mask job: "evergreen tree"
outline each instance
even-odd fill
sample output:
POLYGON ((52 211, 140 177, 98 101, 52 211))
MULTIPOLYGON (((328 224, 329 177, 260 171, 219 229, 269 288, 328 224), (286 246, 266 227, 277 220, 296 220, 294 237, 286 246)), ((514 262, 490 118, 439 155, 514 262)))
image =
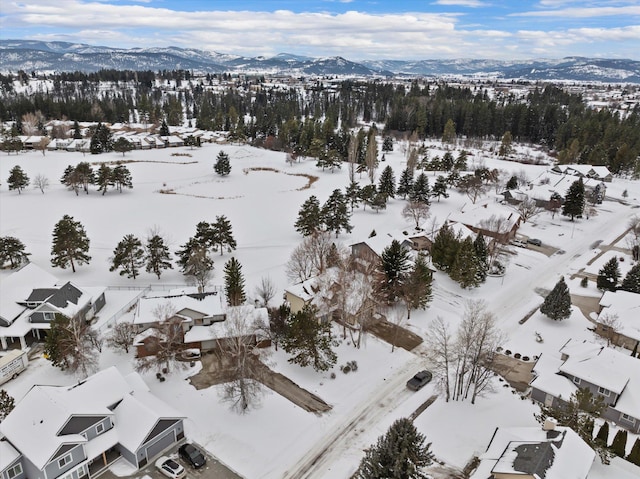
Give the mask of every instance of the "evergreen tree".
POLYGON ((99 154, 103 153, 103 148, 99 138, 97 134, 95 133, 91 136, 89 150, 91 154, 99 154))
POLYGON ((27 187, 30 182, 29 178, 19 165, 15 165, 10 171, 10 174, 7 180, 9 190, 17 190, 20 195, 21 191, 27 187))
POLYGON ((467 171, 467 160, 468 152, 464 150, 462 150, 459 154, 454 164, 454 168, 459 171, 467 171))
POLYGON ((13 410, 15 406, 15 401, 13 397, 9 395, 5 389, 0 389, 0 421, 1 423, 9 414, 13 410))
POLYGON ((394 303, 402 294, 404 286, 411 268, 408 251, 397 240, 393 240, 390 245, 383 250, 380 258, 379 271, 382 273, 379 282, 378 290, 389 304, 394 303))
POLYGON ((396 182, 393 170, 391 166, 387 165, 383 170, 379 178, 378 191, 383 194, 388 198, 395 198, 395 182, 396 182))
POLYGON ((70 265, 74 273, 76 265, 88 264, 91 258, 88 254, 90 241, 82 224, 76 221, 70 215, 64 215, 62 219, 55 225, 53 233, 53 243, 51 251, 52 258, 51 262, 54 267, 60 267, 64 269, 70 265))
POLYGON ((182 269, 183 274, 187 277, 189 281, 198 287, 198 292, 203 293, 207 286, 212 275, 214 267, 214 262, 210 257, 207 248, 199 244, 188 243, 187 244, 190 248, 177 253, 180 257, 180 261, 184 260, 184 265, 182 269))
POLYGON ((413 187, 410 193, 409 192, 409 197, 412 202, 419 202, 429 204, 430 190, 428 179, 424 173, 420 173, 414 182, 413 187))
POLYGON ((504 158, 505 157, 512 153, 513 149, 512 142, 513 144, 513 139, 512 135, 510 131, 506 131, 502 138, 501 145, 499 149, 499 156, 504 158))
POLYGON ((313 195, 304 202, 299 211, 297 220, 294 225, 296 231, 304 236, 308 236, 316 233, 321 230, 323 223, 323 219, 320 207, 320 203, 315 195, 313 195))
POLYGON ((122 240, 118 244, 113 253, 112 263, 109 270, 113 271, 119 268, 122 270, 118 273, 122 276, 126 276, 135 280, 144 264, 145 263, 144 252, 141 241, 132 234, 124 236, 122 240))
POLYGON ((454 261, 449 272, 451 278, 459 283, 462 288, 467 288, 476 287, 481 284, 479 271, 480 267, 473 241, 468 235, 460 244, 454 261))
POLYGON ((584 209, 585 193, 584 185, 581 177, 569 186, 569 189, 565 197, 565 201, 563 205, 562 214, 565 216, 570 216, 573 222, 575 217, 581 218, 584 209))
POLYGON ((237 306, 241 305, 245 302, 246 298, 244 287, 245 283, 243 275, 241 270, 242 268, 241 264, 233 257, 225 264, 224 268, 225 278, 224 277, 225 285, 225 290, 228 306, 237 306))
POLYGON ((630 292, 640 294, 640 263, 636 263, 628 272, 622 282, 620 288, 621 290, 630 292))
POLYGON ((221 150, 218 154, 216 160, 214 167, 214 171, 221 176, 228 176, 231 171, 231 167, 229 158, 228 154, 221 150))
POLYGON ((377 212, 378 212, 383 209, 386 209, 387 196, 385 194, 378 192, 377 191, 369 203, 371 208, 377 212))
POLYGON ((624 458, 626 455, 627 431, 623 429, 619 429, 616 434, 610 447, 612 453, 619 457, 624 458))
POLYGON ((597 278, 597 288, 601 290, 616 291, 618 282, 621 275, 618 262, 618 258, 614 256, 604 264, 604 265, 599 271, 597 278))
POLYGON ((230 252, 234 251, 237 247, 237 244, 233 236, 231 222, 223 215, 216 217, 216 221, 211 225, 212 233, 212 246, 214 251, 220 250, 220 255, 222 255, 225 248, 230 252))
POLYGON ((153 273, 160 279, 161 274, 163 269, 174 269, 170 261, 170 254, 168 246, 165 245, 164 240, 160 235, 156 234, 147 239, 145 260, 146 262, 146 272, 153 273))
POLYGON ((122 154, 124 158, 125 153, 133 150, 133 144, 123 137, 119 137, 114 143, 113 146, 113 150, 122 154))
POLYGON ((125 165, 117 165, 113 170, 112 175, 112 179, 115 186, 121 194, 123 188, 133 188, 131 173, 125 165))
POLYGON ((76 170, 75 166, 69 165, 64 171, 63 175, 60 181, 64 185, 69 189, 74 191, 78 196, 81 183, 80 176, 76 170))
POLYGON ((451 152, 447 151, 443 156, 442 160, 441 161, 442 167, 445 171, 449 171, 453 170, 455 165, 455 161, 451 152))
POLYGON ((8 261, 11 269, 17 268, 28 261, 28 256, 31 254, 25 252, 25 245, 17 238, 9 236, 0 237, 0 268, 3 268, 8 261))
POLYGON ((90 193, 89 192, 89 185, 95 183, 95 174, 93 169, 91 165, 87 162, 81 162, 76 165, 74 172, 75 178, 82 187, 86 194, 90 193))
POLYGON ((282 347, 287 353, 292 355, 288 362, 304 367, 311 365, 315 371, 326 371, 335 365, 337 357, 332 348, 335 344, 331 332, 331 324, 327 321, 319 321, 317 317, 317 309, 313 306, 305 306, 302 310, 290 316, 286 326, 286 335, 282 341, 282 347))
POLYGON ((114 185, 113 178, 113 171, 106 163, 102 163, 98 170, 95 181, 95 184, 99 186, 98 191, 102 191, 102 195, 104 195, 109 187, 114 185))
POLYGON ((626 458, 629 462, 638 466, 640 466, 640 438, 636 438, 636 439, 632 448, 629 454, 626 458))
POLYGON ((549 294, 548 294, 540 308, 540 312, 554 320, 562 320, 568 318, 571 314, 571 298, 569 290, 562 276, 549 294))
POLYGON ((419 252, 415 260, 412 268, 407 277, 403 287, 402 295, 407 307, 408 318, 412 309, 425 309, 432 298, 432 272, 428 265, 425 253, 419 252))
POLYGON ((405 168, 401 174, 396 193, 404 199, 410 194, 413 188, 413 172, 409 168, 405 168))
POLYGON ((474 246, 477 260, 478 264, 478 269, 477 273, 479 282, 481 283, 485 282, 487 275, 489 267, 488 258, 488 249, 482 233, 479 233, 476 238, 474 242, 474 246))
POLYGON ((426 479, 430 477, 421 470, 430 465, 434 459, 433 453, 429 451, 431 444, 425 444, 425 436, 418 432, 410 419, 402 418, 395 421, 384 435, 378 438, 376 444, 366 450, 365 456, 362 460, 354 476, 355 479, 426 479))
POLYGON ((159 132, 160 136, 166 136, 164 137, 170 136, 170 133, 168 125, 166 121, 166 119, 163 119, 161 124, 159 132))
POLYGON ((511 177, 506 184, 505 188, 508 190, 513 190, 518 188, 518 179, 515 175, 511 177))
POLYGON ((178 257, 176 262, 180 268, 180 269, 184 274, 187 267, 187 263, 196 250, 201 249, 206 249, 208 248, 195 238, 191 236, 185 244, 181 246, 181 249, 177 250, 174 254, 178 257))
POLYGON ((77 120, 75 122, 74 120, 73 131, 73 138, 76 139, 82 139, 82 134, 80 126, 77 120))
POLYGON ((392 138, 387 136, 383 139, 382 150, 384 152, 388 152, 393 151, 393 140, 392 138))
POLYGON ((452 144, 456 142, 456 125, 450 117, 445 124, 442 136, 442 143, 450 143, 452 144))
POLYGON ((351 181, 345 191, 345 197, 349 204, 352 212, 355 207, 357 207, 360 201, 360 193, 361 193, 359 184, 355 181, 351 181))
POLYGON ((432 262, 440 270, 448 272, 453 264, 458 247, 458 242, 452 230, 446 222, 445 222, 436 235, 433 241, 431 249, 432 262))
POLYGON ((600 428, 597 435, 596 434, 595 442, 602 446, 603 447, 608 447, 609 425, 607 421, 605 421, 600 428))
POLYGON ((349 221, 350 217, 345 197, 340 189, 335 189, 324 204, 321 210, 321 215, 324 221, 327 231, 333 231, 338 236, 343 229, 348 233, 352 232, 352 227, 349 221))
POLYGON ((436 179, 432 192, 432 196, 437 197, 439 203, 441 196, 448 199, 449 195, 447 192, 447 182, 446 178, 441 175, 439 175, 436 179))

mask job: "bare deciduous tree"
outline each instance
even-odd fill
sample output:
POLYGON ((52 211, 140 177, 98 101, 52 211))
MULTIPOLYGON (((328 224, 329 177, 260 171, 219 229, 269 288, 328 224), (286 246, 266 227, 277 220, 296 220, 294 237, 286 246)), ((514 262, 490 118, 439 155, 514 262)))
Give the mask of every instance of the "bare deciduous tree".
POLYGON ((479 198, 487 193, 487 188, 482 179, 477 176, 473 175, 467 175, 459 181, 457 186, 460 191, 468 196, 474 205, 479 198))
POLYGON ((34 179, 33 182, 34 188, 38 188, 44 195, 45 189, 49 188, 49 181, 47 177, 45 175, 41 174, 37 174, 34 179))
POLYGON ((537 206, 536 201, 533 199, 527 198, 517 206, 517 210, 524 222, 525 222, 541 213, 543 209, 537 206))
POLYGON ((233 307, 228 310, 227 318, 223 324, 224 337, 217 341, 219 354, 229 361, 229 371, 231 380, 224 385, 222 392, 222 398, 231 404, 231 408, 241 414, 245 414, 253 407, 257 406, 263 393, 263 388, 261 381, 265 373, 265 368, 257 354, 266 354, 266 350, 261 352, 255 347, 255 337, 257 326, 253 323, 252 308, 242 307, 233 307))
POLYGON ((48 137, 44 137, 38 142, 37 147, 37 149, 41 151, 43 156, 45 156, 47 147, 50 142, 49 138, 48 137))
POLYGON ((415 202, 411 201, 402 209, 402 214, 405 219, 414 221, 416 230, 420 230, 420 224, 424 221, 429 217, 430 213, 429 205, 422 202, 415 202))
POLYGON ((438 381, 438 385, 445 393, 446 403, 450 400, 451 395, 450 386, 450 365, 453 349, 453 339, 448 325, 441 316, 438 316, 432 320, 428 328, 429 333, 426 335, 427 353, 434 367, 434 373, 438 381))
POLYGON ((114 349, 121 349, 128 353, 133 341, 135 334, 135 328, 132 322, 119 322, 114 325, 110 334, 107 338, 107 345, 114 349))
POLYGON ((256 288, 255 293, 261 301, 263 307, 267 307, 270 300, 274 298, 276 291, 275 285, 269 276, 261 278, 260 284, 256 288))
POLYGON ((293 282, 302 282, 310 278, 318 275, 324 272, 328 266, 328 260, 330 256, 334 242, 330 232, 320 232, 305 237, 302 242, 294 250, 289 260, 286 265, 286 271, 288 279, 293 282))
POLYGON ((176 310, 171 302, 167 301, 158 305, 153 309, 152 314, 157 321, 157 325, 149 328, 149 334, 146 349, 152 354, 137 359, 136 368, 139 371, 147 371, 155 368, 158 372, 163 371, 169 372, 174 367, 185 367, 185 362, 179 361, 178 356, 185 349, 184 340, 184 335, 180 318, 174 318, 176 310))
POLYGON ((622 324, 617 314, 613 313, 605 313, 598 316, 598 321, 602 326, 602 336, 607 340, 607 346, 610 346, 611 344, 617 336, 619 332, 622 327, 622 324))

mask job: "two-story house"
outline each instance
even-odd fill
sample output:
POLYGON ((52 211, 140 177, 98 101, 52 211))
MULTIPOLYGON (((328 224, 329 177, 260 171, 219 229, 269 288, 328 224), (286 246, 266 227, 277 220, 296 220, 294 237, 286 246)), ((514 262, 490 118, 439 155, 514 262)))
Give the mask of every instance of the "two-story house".
POLYGON ((124 377, 114 366, 71 386, 33 386, 0 425, 0 476, 4 479, 78 479, 94 475, 116 459, 122 457, 135 467, 142 467, 162 452, 184 437, 183 416, 151 393, 140 376, 135 372, 124 377))
POLYGON ((615 349, 586 341, 569 340, 560 350, 561 355, 557 373, 546 373, 535 370, 536 376, 531 383, 531 398, 548 406, 556 406, 569 400, 571 395, 578 389, 588 389, 593 395, 602 397, 607 406, 601 416, 634 433, 640 433, 640 361, 615 349))

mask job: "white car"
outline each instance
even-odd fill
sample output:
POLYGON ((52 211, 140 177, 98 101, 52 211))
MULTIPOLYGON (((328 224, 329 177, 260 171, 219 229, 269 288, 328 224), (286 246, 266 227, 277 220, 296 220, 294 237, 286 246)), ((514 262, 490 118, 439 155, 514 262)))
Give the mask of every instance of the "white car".
POLYGON ((185 468, 176 461, 166 456, 161 456, 155 463, 156 468, 164 475, 171 479, 181 479, 185 477, 186 473, 185 468))
POLYGON ((512 245, 524 248, 527 248, 528 246, 526 241, 518 240, 519 239, 515 239, 511 241, 511 243, 512 245))

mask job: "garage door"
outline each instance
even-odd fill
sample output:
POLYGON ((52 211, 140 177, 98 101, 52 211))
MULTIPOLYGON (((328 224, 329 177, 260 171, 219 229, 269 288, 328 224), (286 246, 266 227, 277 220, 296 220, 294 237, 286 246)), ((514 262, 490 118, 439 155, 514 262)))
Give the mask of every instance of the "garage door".
POLYGON ((156 456, 176 442, 175 434, 175 430, 172 429, 163 437, 153 444, 147 448, 147 458, 149 461, 156 456))

